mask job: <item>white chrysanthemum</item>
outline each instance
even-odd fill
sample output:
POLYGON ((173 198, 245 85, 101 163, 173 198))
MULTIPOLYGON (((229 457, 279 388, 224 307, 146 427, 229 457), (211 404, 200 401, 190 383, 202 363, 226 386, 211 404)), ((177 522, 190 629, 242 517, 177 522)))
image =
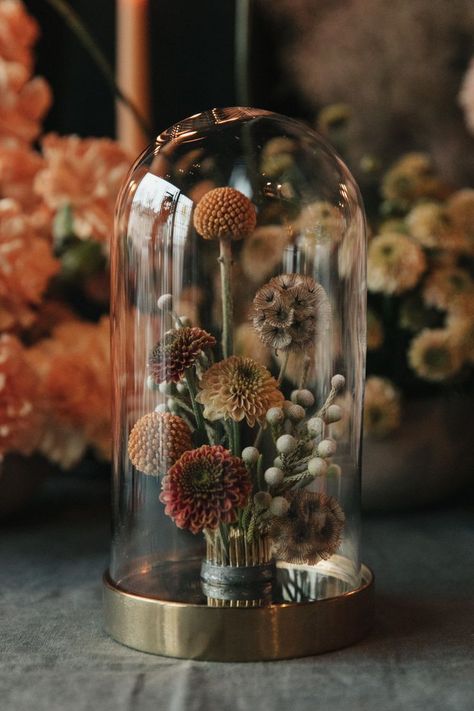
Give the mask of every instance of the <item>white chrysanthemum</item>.
POLYGON ((433 202, 426 202, 415 206, 410 212, 406 218, 406 222, 410 233, 421 245, 428 248, 441 247, 445 246, 449 223, 444 206, 442 204, 433 202))
POLYGON ((368 253, 368 267, 367 282, 369 290, 375 292, 382 292, 388 294, 399 294, 415 287, 426 268, 426 260, 423 250, 415 241, 404 235, 395 233, 387 233, 375 237, 370 243, 368 253))
POLYGON ((297 222, 298 227, 301 233, 304 234, 306 239, 316 242, 327 241, 331 241, 337 243, 341 242, 345 229, 345 221, 341 212, 337 207, 326 201, 316 201, 303 208, 297 222))
POLYGON ((367 379, 365 387, 364 422, 365 434, 371 436, 379 438, 387 435, 398 428, 400 424, 401 405, 400 404, 400 393, 389 379, 372 376, 367 379))
POLYGON ((458 373, 463 361, 462 352, 458 344, 448 329, 425 329, 412 340, 408 353, 409 364, 420 378, 435 382, 443 381, 458 373))

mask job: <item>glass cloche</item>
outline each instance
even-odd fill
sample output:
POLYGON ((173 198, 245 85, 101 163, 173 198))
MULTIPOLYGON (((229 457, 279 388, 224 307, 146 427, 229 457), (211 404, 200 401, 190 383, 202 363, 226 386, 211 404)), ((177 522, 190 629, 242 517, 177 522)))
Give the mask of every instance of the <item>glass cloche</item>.
POLYGON ((354 641, 367 630, 371 575, 359 558, 361 432, 366 330, 365 233, 364 212, 357 187, 345 164, 313 130, 294 120, 259 109, 215 109, 191 117, 164 131, 134 164, 119 197, 112 257, 112 298, 114 405, 113 541, 110 570, 106 577, 106 623, 113 636, 131 646, 173 656, 224 659, 276 658, 320 651, 354 641), (336 616, 340 602, 345 601, 346 613, 336 616))

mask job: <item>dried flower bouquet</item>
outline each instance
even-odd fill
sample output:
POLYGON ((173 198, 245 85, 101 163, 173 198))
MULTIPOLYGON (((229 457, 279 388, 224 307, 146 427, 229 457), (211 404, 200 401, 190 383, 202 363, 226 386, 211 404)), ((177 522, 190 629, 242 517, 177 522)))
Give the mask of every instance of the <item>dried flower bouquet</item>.
POLYGON ((210 189, 199 201, 194 212, 194 228, 201 238, 218 244, 222 330, 220 339, 177 313, 171 293, 158 297, 158 308, 171 327, 153 348, 148 361, 150 387, 168 395, 167 403, 138 419, 129 436, 128 453, 134 468, 146 475, 161 477, 161 500, 167 514, 178 527, 205 536, 207 549, 202 575, 209 600, 219 605, 236 598, 250 604, 262 601, 253 586, 268 584, 273 575, 273 560, 312 566, 336 553, 341 541, 345 517, 337 498, 325 494, 325 485, 311 486, 317 480, 341 476, 340 467, 333 462, 337 442, 328 435, 328 425, 342 419, 341 395, 346 383, 343 374, 334 374, 325 402, 318 404, 306 385, 311 351, 322 329, 328 328, 332 313, 326 291, 311 276, 294 273, 276 275, 254 293, 251 324, 246 325, 261 342, 261 350, 277 353, 281 367, 276 378, 267 367, 269 359, 236 354, 233 334, 238 332, 234 316, 233 293, 233 242, 250 238, 257 231, 255 206, 244 194, 230 187, 210 189), (289 381, 285 377, 291 355, 300 371, 299 387, 286 399, 284 391, 289 381))

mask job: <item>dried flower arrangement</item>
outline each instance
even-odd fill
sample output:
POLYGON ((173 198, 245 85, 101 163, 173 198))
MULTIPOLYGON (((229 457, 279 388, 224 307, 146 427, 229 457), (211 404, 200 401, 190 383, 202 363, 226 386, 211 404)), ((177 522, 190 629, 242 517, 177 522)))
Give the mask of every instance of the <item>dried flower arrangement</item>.
MULTIPOLYGON (((325 400, 318 405, 307 386, 309 355, 322 332, 330 326, 331 310, 326 290, 311 277, 296 273, 275 275, 255 291, 249 319, 241 325, 233 310, 239 261, 233 265, 233 243, 244 242, 239 255, 245 254, 245 245, 265 228, 256 226, 256 209, 253 203, 237 189, 212 187, 202 195, 194 210, 193 222, 197 236, 211 243, 220 276, 217 302, 220 310, 221 336, 220 340, 180 313, 171 294, 162 294, 156 302, 164 323, 170 327, 150 351, 148 362, 148 387, 166 396, 167 401, 137 420, 129 434, 128 453, 133 467, 144 475, 162 479, 160 497, 165 513, 180 528, 205 536, 207 551, 202 574, 210 604, 226 604, 227 596, 222 597, 215 591, 216 579, 228 590, 236 583, 226 579, 226 569, 251 569, 254 583, 257 568, 264 584, 272 577, 272 558, 292 564, 314 565, 334 554, 341 544, 345 515, 336 497, 326 494, 324 482, 329 477, 340 477, 342 471, 333 460, 337 446, 328 427, 342 419, 345 377, 335 373, 325 400), (283 391, 290 386, 290 358, 300 381, 287 400, 283 391), (270 371, 272 353, 279 357, 279 374, 275 377, 270 371), (246 335, 239 345, 238 333, 244 326, 246 335), (317 480, 321 483, 316 489, 310 486, 317 480)), ((241 591, 246 604, 260 604, 263 596, 255 592, 249 598, 241 591)))

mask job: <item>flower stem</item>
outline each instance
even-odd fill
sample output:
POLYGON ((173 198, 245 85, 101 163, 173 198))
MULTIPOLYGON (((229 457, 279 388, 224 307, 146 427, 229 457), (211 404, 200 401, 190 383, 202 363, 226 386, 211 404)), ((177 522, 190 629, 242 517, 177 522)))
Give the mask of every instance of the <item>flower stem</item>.
POLYGON ((192 408, 194 415, 196 421, 197 429, 204 433, 206 431, 204 419, 199 405, 196 401, 196 393, 197 389, 191 369, 185 370, 185 377, 190 397, 192 408))
POLYGON ((233 432, 233 453, 236 457, 240 455, 240 436, 239 423, 233 420, 231 425, 233 432))
POLYGON ((46 0, 62 18, 81 43, 100 71, 112 91, 122 103, 128 107, 145 136, 151 139, 152 135, 151 128, 134 103, 122 92, 115 79, 113 70, 104 54, 97 44, 90 32, 79 16, 66 0, 46 0))
POLYGON ((224 358, 228 358, 233 352, 233 307, 231 277, 232 263, 232 256, 231 241, 229 237, 220 238, 220 254, 219 259, 221 279, 223 328, 222 335, 222 348, 224 358))
POLYGON ((280 372, 279 373, 277 383, 279 387, 282 384, 288 364, 290 352, 288 349, 285 354, 284 359, 280 368, 280 372))

